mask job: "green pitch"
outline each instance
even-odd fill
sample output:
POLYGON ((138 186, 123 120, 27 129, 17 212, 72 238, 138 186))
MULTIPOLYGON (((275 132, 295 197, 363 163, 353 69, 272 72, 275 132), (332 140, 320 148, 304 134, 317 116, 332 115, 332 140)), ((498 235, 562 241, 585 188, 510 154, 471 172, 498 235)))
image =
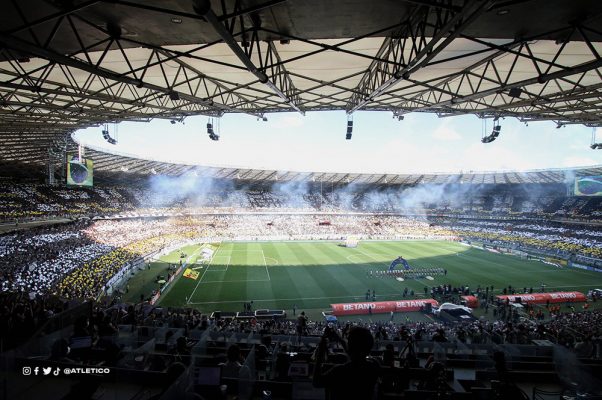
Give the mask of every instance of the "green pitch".
MULTIPOLYGON (((202 263, 198 258, 202 246, 188 246, 184 251, 190 268, 200 273, 196 280, 180 276, 160 300, 160 305, 195 307, 205 312, 216 311, 242 311, 243 302, 254 301, 254 309, 284 309, 290 312, 294 305, 300 310, 310 311, 314 316, 319 311, 328 309, 331 303, 364 301, 367 289, 376 290, 376 301, 401 299, 403 289, 414 290, 416 298, 424 297, 424 288, 446 283, 456 286, 465 285, 473 288, 493 285, 496 293, 508 285, 519 288, 532 287, 537 292, 543 282, 548 290, 577 290, 585 292, 591 288, 602 287, 602 274, 575 269, 559 268, 534 261, 527 261, 514 256, 492 253, 468 247, 454 242, 426 241, 371 242, 362 241, 357 248, 345 248, 334 242, 231 242, 218 245, 212 259, 202 263), (393 259, 401 255, 414 267, 441 267, 448 270, 447 276, 436 276, 434 280, 408 280, 400 282, 391 277, 370 277, 369 271, 386 270, 393 259)), ((178 262, 181 256, 179 251, 162 258, 166 262, 178 262)))

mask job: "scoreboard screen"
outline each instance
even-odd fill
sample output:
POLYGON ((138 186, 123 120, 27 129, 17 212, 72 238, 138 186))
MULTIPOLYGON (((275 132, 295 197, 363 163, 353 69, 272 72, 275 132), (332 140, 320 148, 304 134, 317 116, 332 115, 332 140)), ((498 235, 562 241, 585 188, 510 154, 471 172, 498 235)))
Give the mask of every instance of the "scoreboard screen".
POLYGON ((81 159, 77 156, 69 155, 67 159, 67 184, 75 186, 87 186, 91 187, 93 184, 93 164, 92 160, 88 159, 81 159))
POLYGON ((602 176, 586 176, 584 177, 578 177, 575 179, 574 196, 602 196, 602 176))

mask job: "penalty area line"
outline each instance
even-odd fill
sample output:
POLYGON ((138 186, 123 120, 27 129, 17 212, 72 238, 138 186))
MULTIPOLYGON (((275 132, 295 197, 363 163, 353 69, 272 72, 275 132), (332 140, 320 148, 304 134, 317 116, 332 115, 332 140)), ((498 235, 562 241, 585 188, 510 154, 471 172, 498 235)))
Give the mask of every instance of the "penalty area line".
POLYGON ((268 281, 271 281, 271 278, 269 272, 265 255, 263 250, 261 250, 262 256, 264 263, 264 264, 268 279, 268 281))
POLYGON ((185 304, 191 304, 190 300, 191 300, 198 287, 202 281, 205 274, 210 267, 214 257, 215 257, 217 253, 220 250, 221 246, 221 242, 213 254, 211 259, 204 271, 199 279, 199 281, 193 290, 185 304))

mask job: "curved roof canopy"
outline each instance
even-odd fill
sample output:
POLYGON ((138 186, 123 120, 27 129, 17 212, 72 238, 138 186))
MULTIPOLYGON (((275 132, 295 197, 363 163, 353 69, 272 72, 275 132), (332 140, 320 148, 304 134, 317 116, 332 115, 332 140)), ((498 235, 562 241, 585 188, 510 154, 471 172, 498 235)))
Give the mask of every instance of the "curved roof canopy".
POLYGON ((526 120, 551 120, 561 124, 602 125, 602 3, 598 0, 331 0, 19 0, 0 3, 0 133, 2 137, 0 159, 39 163, 48 161, 48 148, 64 148, 69 133, 82 127, 126 120, 173 119, 200 114, 217 116, 230 112, 258 115, 283 111, 345 110, 349 113, 359 110, 390 111, 401 118, 406 112, 429 112, 441 115, 474 114, 482 117, 511 116, 526 120))
POLYGON ((382 174, 327 172, 308 172, 273 170, 246 168, 235 168, 179 164, 135 158, 127 155, 113 154, 87 148, 85 155, 94 161, 95 176, 108 183, 126 184, 146 181, 151 175, 177 176, 188 176, 220 180, 229 180, 246 184, 271 184, 291 182, 302 182, 331 185, 339 185, 396 186, 411 186, 421 184, 571 184, 575 176, 593 176, 602 175, 602 165, 559 169, 547 169, 523 171, 489 171, 479 172, 469 171, 457 173, 397 174, 382 174))

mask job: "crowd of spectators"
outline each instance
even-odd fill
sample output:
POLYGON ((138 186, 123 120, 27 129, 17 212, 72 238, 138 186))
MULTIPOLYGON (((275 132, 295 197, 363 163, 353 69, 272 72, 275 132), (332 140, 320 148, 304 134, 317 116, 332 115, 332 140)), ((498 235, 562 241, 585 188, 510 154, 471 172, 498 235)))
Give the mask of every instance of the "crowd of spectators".
MULTIPOLYGON (((13 221, 31 218, 66 217, 83 218, 64 223, 8 232, 0 235, 0 332, 3 345, 9 348, 19 345, 53 317, 84 299, 96 299, 106 288, 106 283, 126 265, 147 254, 192 240, 323 239, 341 240, 351 236, 361 239, 436 239, 477 241, 521 250, 538 249, 563 258, 584 262, 591 258, 602 259, 602 230, 599 225, 559 222, 549 218, 602 218, 599 199, 582 199, 563 196, 522 197, 511 193, 499 193, 426 203, 416 203, 409 209, 395 202, 395 196, 375 196, 369 192, 342 194, 309 191, 293 196, 287 192, 258 189, 207 192, 201 199, 134 188, 101 188, 69 189, 33 184, 8 184, 0 188, 0 219, 13 221), (86 218, 93 215, 106 217, 99 219, 86 218), (402 211, 411 211, 404 215, 392 215, 402 211)), ((213 320, 193 309, 167 309, 146 304, 95 304, 90 315, 78 319, 74 325, 74 336, 92 337, 93 346, 103 346, 108 365, 117 365, 121 356, 109 338, 119 334, 119 326, 181 328, 185 335, 169 343, 169 357, 149 358, 147 367, 154 371, 167 371, 170 367, 186 364, 192 342, 185 337, 193 330, 208 330, 213 333, 298 336, 321 336, 331 329, 330 335, 352 340, 352 332, 363 332, 365 343, 389 341, 420 342, 450 342, 466 344, 528 344, 535 340, 549 340, 569 348, 581 357, 601 356, 602 352, 602 311, 564 312, 538 310, 521 318, 507 305, 485 302, 486 308, 491 304, 493 319, 472 320, 460 323, 397 321, 373 322, 369 319, 348 323, 328 323, 304 318, 276 320, 213 320)), ((78 354, 69 354, 67 342, 56 342, 51 360, 74 362, 78 354)), ((234 348, 223 361, 227 368, 239 369, 241 354, 234 348)), ((313 381, 318 386, 327 386, 338 380, 335 375, 324 374, 313 381)), ((315 357, 328 357, 329 348, 319 347, 315 357)), ((359 349, 360 360, 368 350, 359 349)), ((361 364, 363 370, 373 366, 361 364)))
POLYGON ((116 219, 112 220, 87 220, 17 231, 0 236, 0 273, 2 290, 22 292, 32 295, 57 292, 68 297, 94 297, 107 281, 125 264, 139 257, 180 242, 197 238, 255 238, 263 236, 287 238, 300 237, 342 237, 349 234, 370 236, 395 235, 424 237, 441 235, 446 232, 431 227, 425 222, 410 218, 405 219, 392 217, 375 218, 368 216, 332 216, 326 225, 324 218, 314 216, 225 215, 201 217, 116 219))
POLYGON ((109 279, 125 264, 147 254, 187 240, 226 240, 230 239, 255 240, 326 239, 341 240, 351 236, 361 239, 423 239, 474 240, 518 249, 533 248, 547 250, 552 254, 566 258, 585 256, 602 259, 602 229, 594 225, 577 225, 546 222, 499 221, 475 219, 427 219, 418 217, 364 214, 266 214, 243 213, 239 214, 218 214, 157 218, 130 218, 87 220, 17 231, 0 236, 0 284, 3 291, 23 291, 29 294, 52 293, 56 292, 69 297, 88 297, 97 295, 109 279))
MULTIPOLYGON (((528 319, 515 320, 510 318, 472 320, 450 324, 438 321, 428 322, 413 322, 407 319, 402 322, 390 321, 373 322, 368 319, 354 321, 351 325, 364 327, 370 331, 377 342, 391 340, 395 341, 458 342, 469 344, 530 344, 534 340, 549 340, 573 349, 578 343, 594 341, 602 346, 602 311, 587 312, 551 313, 546 312, 546 320, 528 319)), ((235 319, 227 321, 220 321, 209 326, 211 330, 226 333, 250 333, 298 336, 298 322, 294 320, 274 321, 248 321, 235 319)), ((333 327, 332 323, 308 320, 303 331, 304 336, 320 336, 328 326, 333 327)), ((335 323, 340 334, 350 327, 349 323, 335 323)), ((501 311, 504 306, 499 306, 501 311)))
POLYGON ((80 221, 75 223, 55 225, 28 230, 22 230, 0 236, 0 285, 3 292, 11 291, 22 292, 33 295, 51 292, 56 282, 82 265, 92 261, 112 250, 111 246, 93 240, 85 235, 84 230, 90 222, 80 221))
POLYGON ((586 225, 564 224, 556 222, 534 221, 525 222, 521 221, 494 221, 475 219, 462 219, 452 220, 438 219, 437 222, 454 232, 459 236, 506 245, 510 244, 518 247, 522 246, 547 249, 551 250, 563 256, 569 256, 573 254, 579 254, 596 258, 602 258, 602 228, 596 225, 586 225))
POLYGON ((601 199, 596 197, 586 198, 567 196, 561 187, 543 188, 538 186, 520 185, 499 185, 486 190, 480 187, 471 190, 467 188, 418 186, 386 189, 365 187, 352 190, 344 186, 325 188, 310 185, 258 186, 233 187, 231 183, 215 184, 205 188, 191 190, 189 183, 183 192, 175 183, 165 190, 152 186, 74 188, 28 183, 18 183, 4 182, 0 189, 0 220, 13 221, 22 221, 34 218, 71 217, 98 215, 113 215, 123 213, 175 213, 205 212, 218 208, 223 211, 234 210, 317 212, 365 212, 419 214, 476 215, 502 217, 514 217, 584 219, 598 219, 602 216, 601 199))
MULTIPOLYGON (((554 191, 544 191, 539 198, 527 195, 528 191, 515 189, 492 189, 472 194, 465 190, 465 196, 453 196, 443 193, 440 199, 407 200, 391 191, 352 190, 337 188, 324 191, 309 187, 237 188, 214 185, 205 192, 182 195, 177 190, 159 191, 149 187, 103 187, 70 189, 48 185, 6 183, 0 189, 0 219, 24 219, 34 217, 103 215, 102 219, 77 219, 73 222, 6 233, 0 236, 0 283, 2 291, 23 292, 30 295, 56 293, 69 297, 92 297, 97 295, 116 272, 126 264, 141 256, 189 239, 238 240, 343 239, 350 236, 360 239, 439 239, 475 241, 522 250, 538 249, 563 258, 592 263, 591 259, 602 259, 602 230, 598 225, 560 222, 547 219, 528 219, 534 216, 578 217, 586 215, 593 218, 600 212, 600 200, 553 195, 554 191), (392 214, 410 210, 409 215, 392 214)), ((416 196, 417 189, 407 195, 416 196)))
MULTIPOLYGON (((172 328, 182 328, 187 332, 197 329, 229 335, 239 333, 247 334, 297 336, 321 336, 328 327, 343 337, 353 325, 368 329, 377 343, 384 341, 441 342, 457 342, 467 344, 529 344, 534 340, 548 340, 579 351, 585 356, 602 355, 602 310, 559 312, 545 312, 545 319, 531 318, 502 318, 502 312, 498 311, 496 319, 485 318, 449 323, 436 320, 429 322, 398 318, 400 322, 389 320, 372 321, 369 317, 351 322, 332 322, 310 320, 301 312, 296 319, 223 319, 215 320, 193 308, 169 308, 151 305, 146 302, 136 304, 102 303, 93 301, 88 323, 83 320, 75 323, 74 329, 91 329, 89 320, 97 321, 96 336, 107 336, 118 333, 118 326, 123 325, 172 328)), ((0 298, 1 330, 3 338, 14 344, 29 336, 44 323, 57 314, 77 304, 63 297, 55 296, 38 296, 31 298, 21 293, 1 293, 0 298)), ((496 301, 495 307, 499 310, 513 307, 496 301)), ((76 336, 88 336, 80 333, 76 332, 76 336)))
POLYGON ((198 232, 185 221, 139 219, 135 220, 85 220, 17 231, 0 236, 0 283, 2 291, 23 292, 32 296, 49 293, 57 293, 71 298, 78 297, 87 298, 97 296, 108 280, 127 263, 147 254, 198 236, 198 232))
POLYGON ((30 183, 20 183, 4 182, 0 187, 0 221, 25 221, 35 219, 44 219, 58 217, 68 218, 95 215, 108 215, 134 209, 137 205, 137 201, 127 188, 113 187, 102 187, 69 189, 64 187, 30 183))
MULTIPOLYGON (((63 311, 74 308, 69 325, 61 324, 59 329, 67 331, 54 341, 45 360, 65 366, 100 365, 113 368, 129 368, 170 375, 177 369, 179 375, 189 367, 194 368, 192 354, 210 359, 222 368, 222 378, 247 379, 252 375, 269 371, 268 380, 291 382, 290 367, 296 354, 311 354, 313 384, 317 387, 326 387, 331 395, 348 396, 351 389, 356 393, 363 391, 370 392, 377 381, 386 387, 385 371, 396 363, 409 375, 408 368, 429 371, 434 370, 433 362, 444 368, 448 357, 443 344, 470 351, 472 345, 491 345, 490 349, 504 350, 511 355, 513 345, 533 345, 534 340, 550 341, 564 347, 582 360, 602 358, 602 310, 558 313, 550 312, 545 319, 513 318, 488 319, 484 318, 451 323, 442 320, 414 321, 402 315, 393 320, 373 321, 369 318, 332 322, 310 320, 302 312, 296 319, 213 319, 195 309, 157 307, 144 302, 134 304, 91 302, 86 306, 54 296, 39 296, 33 299, 21 293, 1 293, 0 298, 0 340, 7 349, 23 344, 46 323, 60 317, 63 311), (247 356, 252 346, 249 342, 255 342, 255 356, 251 365, 247 356), (351 375, 355 376, 353 385, 340 385, 351 375), (431 355, 423 355, 425 348, 431 348, 431 355), (270 367, 261 366, 263 361, 269 363, 270 367), (145 351, 133 351, 140 346, 145 351), (128 342, 136 345, 128 349, 128 342)), ((437 390, 437 382, 429 381, 431 374, 427 372, 417 386, 423 390, 437 390)), ((497 364, 497 355, 489 354, 497 364)), ((452 389, 444 385, 440 389, 447 391, 452 389)), ((478 347, 481 355, 485 347, 478 347)), ((503 309, 512 307, 498 304, 503 309)))
POLYGON ((38 296, 31 298, 24 293, 6 292, 0 292, 0 339, 3 345, 3 349, 11 348, 23 343, 38 329, 46 322, 54 316, 69 308, 69 302, 56 296, 38 296))

